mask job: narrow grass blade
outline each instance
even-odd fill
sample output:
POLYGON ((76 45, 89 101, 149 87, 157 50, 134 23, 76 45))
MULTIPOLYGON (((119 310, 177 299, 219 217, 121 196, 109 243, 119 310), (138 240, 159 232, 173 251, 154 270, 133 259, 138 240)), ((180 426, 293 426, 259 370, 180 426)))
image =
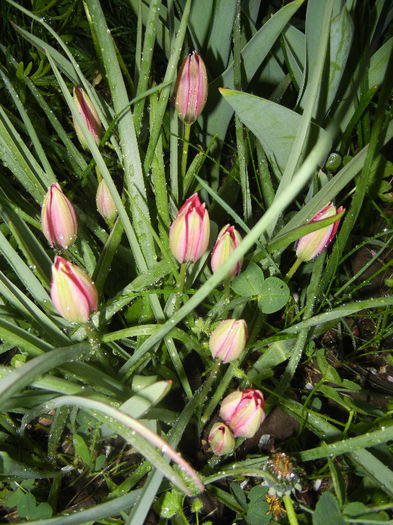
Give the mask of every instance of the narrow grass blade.
MULTIPOLYGON (((126 187, 130 195, 130 205, 133 218, 133 223, 141 249, 149 267, 155 260, 155 251, 152 237, 150 232, 147 228, 142 216, 149 220, 150 214, 147 202, 146 191, 132 114, 130 109, 123 116, 118 125, 126 187)), ((98 0, 86 0, 92 18, 94 30, 100 46, 113 101, 115 114, 119 114, 127 105, 129 101, 123 78, 111 35, 106 23, 105 18, 98 0)))
POLYGON ((56 178, 37 134, 29 116, 11 82, 4 72, 0 70, 0 74, 5 86, 10 94, 14 103, 18 110, 20 115, 21 116, 26 127, 26 131, 28 134, 34 148, 43 168, 45 176, 43 180, 47 187, 52 183, 56 182, 56 178))
POLYGON ((34 158, 4 111, 0 106, 0 157, 3 162, 10 170, 26 191, 30 193, 37 203, 41 204, 47 189, 47 177, 34 158))
POLYGON ((32 359, 7 376, 1 379, 0 384, 0 403, 4 402, 16 393, 33 382, 37 378, 46 372, 63 364, 87 356, 91 351, 90 345, 86 343, 78 343, 78 344, 60 348, 51 351, 32 359))
MULTIPOLYGON (((192 467, 182 458, 177 453, 172 447, 159 436, 137 420, 108 404, 94 400, 76 396, 64 396, 54 399, 40 408, 45 411, 69 405, 77 407, 91 411, 95 417, 109 425, 120 435, 130 443, 143 455, 173 483, 185 493, 191 495, 190 490, 173 468, 169 466, 161 454, 165 454, 184 471, 190 482, 194 483, 199 491, 203 491, 204 487, 192 467), (156 446, 161 451, 156 451, 156 446)), ((24 419, 23 425, 27 424, 27 419, 24 419)))

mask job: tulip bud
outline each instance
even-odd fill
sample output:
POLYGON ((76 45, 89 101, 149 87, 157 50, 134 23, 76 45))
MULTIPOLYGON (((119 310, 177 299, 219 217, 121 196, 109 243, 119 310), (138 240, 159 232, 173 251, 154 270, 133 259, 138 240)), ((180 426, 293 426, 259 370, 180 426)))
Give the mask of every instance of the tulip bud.
POLYGON ((50 187, 44 198, 41 211, 41 222, 43 233, 52 247, 60 249, 66 249, 73 244, 77 236, 77 221, 75 212, 72 204, 62 191, 59 184, 53 183, 50 187))
POLYGON ((211 448, 215 455, 224 455, 228 454, 233 451, 235 441, 231 431, 225 424, 221 423, 215 423, 211 429, 208 438, 211 448))
POLYGON ((115 218, 117 214, 117 209, 111 194, 110 193, 107 185, 104 179, 102 179, 98 187, 96 197, 96 203, 98 211, 107 222, 112 223, 115 218))
MULTIPOLYGON (((340 218, 337 221, 325 227, 310 233, 300 238, 296 245, 296 254, 298 259, 304 262, 306 262, 318 256, 329 244, 332 240, 339 226, 340 218)), ((317 222, 326 219, 345 210, 342 206, 336 211, 335 207, 330 201, 326 206, 317 213, 309 222, 317 222)))
POLYGON ((259 390, 247 389, 243 391, 235 391, 225 397, 221 404, 220 412, 220 416, 233 432, 234 437, 244 437, 249 438, 254 436, 265 418, 265 414, 263 409, 264 405, 264 399, 262 394, 259 390))
POLYGON ((221 360, 226 363, 239 357, 245 346, 248 335, 247 324, 243 319, 239 320, 229 319, 221 322, 216 328, 210 336, 209 345, 213 357, 221 360))
MULTIPOLYGON (((92 134, 97 145, 98 145, 102 134, 102 124, 95 108, 91 100, 84 90, 84 89, 79 86, 75 86, 73 92, 74 102, 87 127, 92 134)), ((89 149, 85 137, 74 116, 73 117, 74 127, 78 138, 84 150, 85 149, 89 149)))
POLYGON ((200 56, 195 51, 188 55, 183 62, 179 71, 175 88, 175 105, 179 118, 186 124, 191 124, 196 121, 203 109, 207 100, 208 86, 207 74, 204 62, 200 56))
POLYGON ((205 208, 205 204, 201 204, 197 193, 195 193, 182 205, 176 218, 170 227, 169 238, 170 247, 173 254, 180 263, 187 262, 194 262, 200 258, 207 249, 209 243, 210 233, 210 222, 208 213, 205 208))
POLYGON ((69 321, 79 323, 86 323, 89 319, 91 312, 97 311, 98 297, 97 288, 85 271, 61 257, 56 256, 52 269, 51 294, 51 298, 54 305, 59 314, 69 321))
MULTIPOLYGON (((226 224, 220 231, 212 252, 211 263, 211 267, 214 274, 218 269, 230 256, 240 243, 242 239, 240 235, 234 227, 226 224)), ((226 278, 230 279, 239 274, 242 266, 243 259, 240 259, 227 274, 226 278)))

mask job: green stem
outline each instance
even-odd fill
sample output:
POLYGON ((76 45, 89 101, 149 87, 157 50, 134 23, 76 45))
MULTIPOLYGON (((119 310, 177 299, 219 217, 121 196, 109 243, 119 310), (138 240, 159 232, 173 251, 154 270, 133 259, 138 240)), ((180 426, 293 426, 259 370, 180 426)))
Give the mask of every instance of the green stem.
POLYGON ((182 155, 182 179, 184 180, 185 174, 186 176, 187 167, 187 163, 188 151, 190 135, 191 124, 185 124, 184 137, 182 155))
POLYGON ((290 279, 291 279, 303 261, 300 259, 296 259, 296 260, 286 275, 285 279, 287 283, 290 279))
MULTIPOLYGON (((206 397, 212 385, 218 374, 221 365, 221 361, 217 359, 215 362, 213 367, 210 373, 208 378, 204 384, 202 388, 206 397)), ((198 436, 203 429, 210 416, 212 412, 210 408, 211 402, 203 414, 198 420, 199 429, 198 436)), ((204 405, 201 403, 201 407, 204 405)), ((220 395, 221 397, 221 392, 220 395)))
POLYGON ((224 282, 224 291, 223 300, 224 304, 223 315, 224 319, 227 315, 229 302, 230 302, 230 279, 226 279, 224 282))
POLYGON ((284 502, 287 513, 288 519, 290 525, 298 525, 298 521, 296 515, 293 505, 291 497, 289 495, 285 495, 283 498, 283 502, 284 502))
POLYGON ((86 335, 87 335, 92 352, 93 356, 98 358, 101 363, 106 371, 113 370, 109 361, 106 357, 101 347, 101 343, 98 332, 91 321, 90 319, 85 325, 86 335))
POLYGON ((187 267, 187 263, 183 263, 181 264, 179 280, 177 287, 178 289, 177 291, 173 310, 175 313, 179 306, 182 297, 185 281, 187 267))

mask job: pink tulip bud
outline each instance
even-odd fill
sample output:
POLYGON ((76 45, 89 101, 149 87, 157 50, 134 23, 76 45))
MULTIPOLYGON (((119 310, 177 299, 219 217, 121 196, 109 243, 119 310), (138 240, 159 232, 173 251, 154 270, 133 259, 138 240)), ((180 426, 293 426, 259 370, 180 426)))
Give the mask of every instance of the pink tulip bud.
POLYGON ((225 363, 237 359, 244 349, 248 335, 247 323, 243 320, 228 319, 223 321, 218 325, 210 336, 209 345, 213 357, 221 360, 225 363))
POLYGON ((107 222, 112 223, 117 215, 117 209, 111 194, 110 193, 107 185, 104 179, 102 179, 98 187, 96 197, 96 203, 98 211, 107 222))
MULTIPOLYGON (((317 256, 327 247, 334 237, 339 225, 340 219, 337 220, 337 221, 325 227, 310 233, 300 238, 296 245, 296 252, 297 258, 304 262, 309 261, 317 256)), ((345 210, 342 206, 336 211, 335 207, 330 201, 326 206, 317 213, 309 222, 317 222, 326 219, 345 210)))
POLYGON ((207 100, 208 88, 207 72, 202 58, 194 51, 193 53, 188 55, 183 62, 179 71, 175 88, 175 105, 179 117, 185 124, 191 124, 196 121, 203 109, 207 100))
MULTIPOLYGON (((225 225, 220 231, 212 252, 211 263, 212 272, 215 273, 222 264, 226 261, 241 242, 242 238, 235 228, 229 225, 225 225)), ((226 278, 230 279, 239 274, 242 266, 243 259, 240 259, 227 274, 226 278)))
POLYGON ((52 247, 60 249, 66 249, 73 244, 77 236, 77 221, 75 212, 72 204, 62 191, 59 184, 53 183, 50 187, 44 198, 41 211, 41 222, 43 233, 52 247))
POLYGON ((89 319, 91 312, 97 311, 98 297, 97 288, 85 271, 61 257, 56 256, 52 269, 51 294, 51 298, 54 305, 59 314, 69 321, 77 323, 86 323, 89 319))
POLYGON ((221 404, 220 416, 233 432, 234 437, 244 437, 249 438, 254 436, 265 418, 264 407, 264 399, 262 394, 259 390, 247 389, 243 391, 235 391, 225 397, 221 404))
POLYGON ((208 437, 208 441, 211 447, 214 454, 219 456, 228 454, 233 451, 235 441, 231 431, 225 424, 221 423, 215 423, 211 429, 208 437))
POLYGON ((207 249, 209 243, 210 233, 210 221, 208 213, 205 208, 205 204, 201 204, 197 193, 195 193, 182 205, 176 218, 170 227, 169 238, 170 247, 173 254, 180 263, 197 261, 207 249))
MULTIPOLYGON (((99 143, 102 133, 102 124, 95 108, 91 100, 84 90, 84 89, 79 86, 75 86, 73 92, 74 102, 87 127, 92 134, 97 145, 99 143)), ((81 144, 84 149, 89 149, 85 138, 74 116, 73 117, 74 127, 78 138, 81 144)))

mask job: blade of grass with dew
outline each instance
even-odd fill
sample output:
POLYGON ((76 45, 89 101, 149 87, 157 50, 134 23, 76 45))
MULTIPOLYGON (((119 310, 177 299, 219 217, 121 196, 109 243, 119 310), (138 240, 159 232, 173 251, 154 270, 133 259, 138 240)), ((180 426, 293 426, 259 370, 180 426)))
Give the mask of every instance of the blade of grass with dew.
MULTIPOLYGON (((146 227, 146 223, 142 220, 141 215, 147 219, 150 217, 144 180, 132 114, 130 109, 118 123, 118 127, 126 187, 131 197, 130 204, 134 227, 143 254, 148 266, 152 265, 156 259, 153 241, 150 231, 146 227)), ((110 32, 107 26, 105 18, 98 0, 86 0, 92 19, 94 28, 100 47, 114 106, 114 110, 116 114, 123 110, 127 105, 129 101, 110 32)))
POLYGON ((113 227, 103 247, 93 273, 92 278, 93 282, 95 282, 99 297, 103 290, 105 282, 110 272, 112 263, 120 243, 123 232, 123 223, 117 218, 113 227))
POLYGON ((65 344, 69 343, 69 339, 55 323, 38 307, 14 284, 0 271, 0 293, 7 303, 20 312, 20 314, 34 324, 38 325, 40 332, 45 333, 55 344, 65 344))
POLYGON ((325 458, 345 454, 366 448, 373 447, 386 442, 393 440, 393 426, 389 426, 381 429, 366 433, 359 436, 353 437, 336 442, 322 445, 308 450, 302 450, 299 454, 302 461, 313 461, 317 459, 325 458))
POLYGON ((181 468, 201 492, 205 488, 192 468, 183 458, 182 459, 172 447, 159 436, 137 420, 108 404, 98 401, 77 396, 62 396, 47 403, 39 409, 35 409, 30 415, 26 415, 22 423, 22 429, 33 415, 33 418, 38 410, 45 411, 69 405, 87 410, 93 413, 94 417, 108 425, 131 444, 158 469, 176 486, 185 493, 191 495, 189 488, 185 485, 182 479, 171 466, 170 467, 160 453, 165 454, 181 468), (157 451, 155 447, 159 448, 160 452, 157 451))
POLYGON ((40 161, 46 177, 44 181, 48 187, 50 184, 56 182, 56 178, 37 134, 29 116, 11 82, 4 72, 0 70, 0 75, 6 88, 11 96, 14 103, 26 127, 26 131, 31 141, 35 151, 40 161))
MULTIPOLYGON (((156 27, 161 4, 161 0, 153 0, 150 4, 144 39, 142 58, 140 64, 138 82, 136 93, 137 96, 141 94, 147 90, 149 79, 153 53, 155 42, 156 27)), ((136 134, 139 135, 145 100, 141 99, 134 107, 134 121, 136 134)), ((138 23, 142 18, 138 17, 138 23)))
POLYGON ((35 269, 35 271, 41 280, 44 286, 49 286, 51 271, 51 261, 41 245, 21 217, 19 212, 14 210, 10 204, 7 197, 0 192, 0 215, 17 241, 20 249, 23 252, 30 267, 35 269))
MULTIPOLYGON (((26 15, 39 23, 53 36, 65 53, 68 58, 68 60, 63 57, 59 52, 42 40, 34 35, 20 28, 16 28, 24 37, 45 54, 49 53, 59 67, 72 81, 74 85, 82 84, 89 97, 93 102, 104 128, 108 129, 108 121, 107 116, 110 108, 104 105, 94 89, 83 74, 79 65, 62 39, 43 18, 37 16, 30 11, 17 4, 12 0, 6 1, 26 15)), ((111 143, 121 161, 122 158, 119 146, 113 134, 111 137, 111 143)))
MULTIPOLYGON (((170 164, 169 168, 170 174, 169 173, 170 179, 171 197, 172 197, 176 206, 180 208, 179 194, 180 190, 179 185, 179 146, 178 142, 179 134, 179 121, 177 113, 173 107, 169 107, 170 121, 170 136, 169 140, 170 154, 170 164)), ((173 219, 177 213, 173 213, 173 219)))
MULTIPOLYGON (((239 167, 240 182, 243 200, 243 216, 246 223, 250 222, 252 215, 252 210, 250 190, 250 186, 248 177, 246 155, 246 148, 244 138, 244 133, 243 126, 238 116, 235 115, 236 142, 239 167)), ((234 86, 236 90, 240 90, 242 85, 241 70, 241 16, 241 0, 236 0, 236 13, 233 30, 234 76, 234 86)))
MULTIPOLYGON (((169 434, 168 441, 173 448, 177 447, 189 422, 198 406, 204 402, 209 392, 215 377, 211 375, 205 381, 198 391, 183 409, 176 421, 175 425, 171 430, 169 434)), ((141 497, 133 509, 125 525, 138 525, 144 522, 148 512, 154 500, 163 478, 162 474, 157 470, 149 474, 144 486, 141 497)))
MULTIPOLYGON (((187 28, 191 5, 191 0, 186 0, 186 4, 184 6, 181 22, 174 41, 171 45, 171 54, 169 58, 163 83, 175 82, 177 73, 177 68, 187 28)), ((157 109, 156 118, 153 126, 150 127, 150 138, 144 162, 144 168, 146 173, 149 171, 158 139, 161 132, 162 123, 167 106, 171 89, 170 87, 162 89, 157 109)))
MULTIPOLYGON (((68 154, 74 161, 75 168, 79 176, 86 168, 87 164, 83 156, 75 146, 59 121, 32 80, 28 76, 24 76, 23 81, 27 86, 29 90, 34 97, 48 119, 56 133, 66 148, 68 154)), ((16 69, 18 65, 16 61, 8 52, 4 46, 0 44, 0 49, 6 57, 11 65, 16 69)))
POLYGON ((281 333, 288 333, 286 334, 296 333, 305 328, 310 328, 314 326, 319 326, 330 321, 346 317, 363 310, 377 308, 385 308, 393 304, 393 296, 387 296, 379 298, 373 298, 359 301, 355 301, 317 315, 311 318, 284 329, 281 333))
MULTIPOLYGON (((154 193, 155 195, 157 218, 158 226, 160 237, 167 248, 167 253, 169 249, 168 233, 171 222, 169 213, 167 185, 165 170, 164 158, 162 142, 162 137, 159 136, 152 161, 151 169, 154 193)), ((149 117, 150 121, 150 126, 153 126, 156 118, 158 100, 156 94, 152 94, 149 99, 150 105, 150 113, 149 117)))
POLYGON ((46 372, 50 370, 58 367, 68 362, 88 356, 91 351, 89 343, 77 343, 79 344, 58 348, 30 360, 15 370, 7 376, 2 378, 0 382, 0 403, 2 403, 27 386, 46 372))
POLYGON ((4 111, 0 106, 0 157, 4 165, 8 167, 19 182, 33 197, 38 204, 41 204, 47 189, 47 177, 23 141, 4 111))
POLYGON ((16 322, 10 322, 4 319, 0 318, 0 338, 4 341, 8 342, 16 346, 26 350, 33 355, 39 355, 52 349, 52 345, 42 340, 42 338, 38 337, 19 327, 16 322))
POLYGON ((50 304, 49 295, 35 275, 14 249, 3 234, 0 231, 0 251, 9 264, 14 270, 20 280, 24 285, 31 295, 39 303, 44 304, 50 304))
MULTIPOLYGON (((79 394, 88 396, 106 402, 114 402, 113 400, 105 396, 94 391, 94 389, 87 388, 83 385, 61 378, 48 374, 43 377, 37 378, 32 380, 31 384, 27 385, 32 388, 56 393, 66 395, 75 395, 79 394)), ((3 378, 7 377, 15 371, 15 368, 0 365, 0 385, 3 378)))

